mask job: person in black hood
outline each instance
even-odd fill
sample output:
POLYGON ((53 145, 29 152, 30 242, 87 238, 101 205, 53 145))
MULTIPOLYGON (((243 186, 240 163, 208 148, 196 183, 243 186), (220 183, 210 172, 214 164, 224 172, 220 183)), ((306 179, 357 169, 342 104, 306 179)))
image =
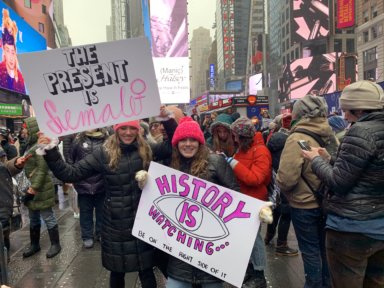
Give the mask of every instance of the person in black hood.
POLYGON ((7 159, 10 160, 18 156, 17 150, 15 146, 9 143, 9 136, 10 130, 5 127, 0 127, 0 136, 1 146, 7 156, 7 159))

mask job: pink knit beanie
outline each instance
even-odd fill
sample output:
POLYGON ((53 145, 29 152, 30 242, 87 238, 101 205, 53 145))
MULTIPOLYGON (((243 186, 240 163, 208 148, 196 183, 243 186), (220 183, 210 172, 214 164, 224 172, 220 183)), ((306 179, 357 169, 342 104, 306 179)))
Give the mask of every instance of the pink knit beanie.
POLYGON ((205 144, 205 141, 203 133, 198 123, 188 116, 187 116, 180 119, 179 124, 176 129, 172 139, 172 147, 176 147, 179 141, 186 138, 191 138, 195 139, 201 144, 205 144))
POLYGON ((135 128, 139 130, 140 128, 140 122, 139 120, 135 120, 133 121, 129 121, 117 124, 116 123, 113 127, 114 131, 116 131, 120 128, 124 126, 129 126, 135 128))

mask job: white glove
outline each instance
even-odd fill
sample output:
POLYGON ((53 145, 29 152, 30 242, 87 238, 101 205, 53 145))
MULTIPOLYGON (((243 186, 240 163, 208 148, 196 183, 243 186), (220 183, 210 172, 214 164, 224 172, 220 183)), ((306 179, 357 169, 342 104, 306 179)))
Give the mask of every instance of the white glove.
POLYGON ((148 172, 144 170, 141 170, 137 172, 135 176, 135 179, 138 183, 139 188, 142 189, 143 189, 147 182, 148 178, 148 172))
POLYGON ((271 208, 270 207, 274 204, 271 202, 266 202, 266 206, 262 207, 259 213, 259 220, 264 223, 271 224, 272 224, 273 220, 273 217, 271 208))
POLYGON ((58 146, 59 142, 60 142, 58 138, 52 138, 50 143, 48 144, 39 144, 37 145, 36 154, 41 156, 46 155, 46 151, 49 150, 53 149, 54 147, 58 146))

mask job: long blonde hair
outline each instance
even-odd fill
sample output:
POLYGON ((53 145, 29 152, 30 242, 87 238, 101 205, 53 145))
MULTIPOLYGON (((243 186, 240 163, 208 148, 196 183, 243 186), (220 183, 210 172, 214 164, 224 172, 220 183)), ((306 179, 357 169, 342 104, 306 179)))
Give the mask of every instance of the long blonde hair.
MULTIPOLYGON (((103 145, 105 149, 109 159, 108 167, 109 166, 111 170, 116 170, 117 167, 120 161, 121 155, 120 141, 118 137, 117 132, 108 138, 103 145)), ((139 133, 136 138, 138 146, 138 151, 141 158, 143 162, 143 169, 147 170, 152 159, 152 150, 148 144, 139 133)))
MULTIPOLYGON (((208 166, 209 162, 208 163, 209 150, 207 146, 206 145, 202 145, 200 144, 197 152, 193 158, 190 170, 188 173, 192 175, 203 179, 208 180, 209 176, 208 166)), ((175 169, 180 170, 180 165, 181 167, 180 161, 182 156, 177 147, 173 147, 172 156, 171 167, 175 169)))

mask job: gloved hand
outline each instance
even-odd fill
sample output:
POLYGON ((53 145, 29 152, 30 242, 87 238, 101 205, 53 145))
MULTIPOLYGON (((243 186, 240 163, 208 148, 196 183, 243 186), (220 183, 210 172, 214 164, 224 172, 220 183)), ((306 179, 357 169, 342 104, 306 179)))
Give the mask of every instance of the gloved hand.
POLYGON ((142 189, 143 189, 147 182, 148 176, 148 172, 144 170, 141 170, 137 172, 135 176, 135 179, 138 183, 139 188, 142 189))
POLYGON ((262 207, 259 213, 259 220, 264 223, 271 224, 272 224, 273 220, 272 210, 270 207, 274 204, 271 202, 266 202, 266 206, 262 207))

